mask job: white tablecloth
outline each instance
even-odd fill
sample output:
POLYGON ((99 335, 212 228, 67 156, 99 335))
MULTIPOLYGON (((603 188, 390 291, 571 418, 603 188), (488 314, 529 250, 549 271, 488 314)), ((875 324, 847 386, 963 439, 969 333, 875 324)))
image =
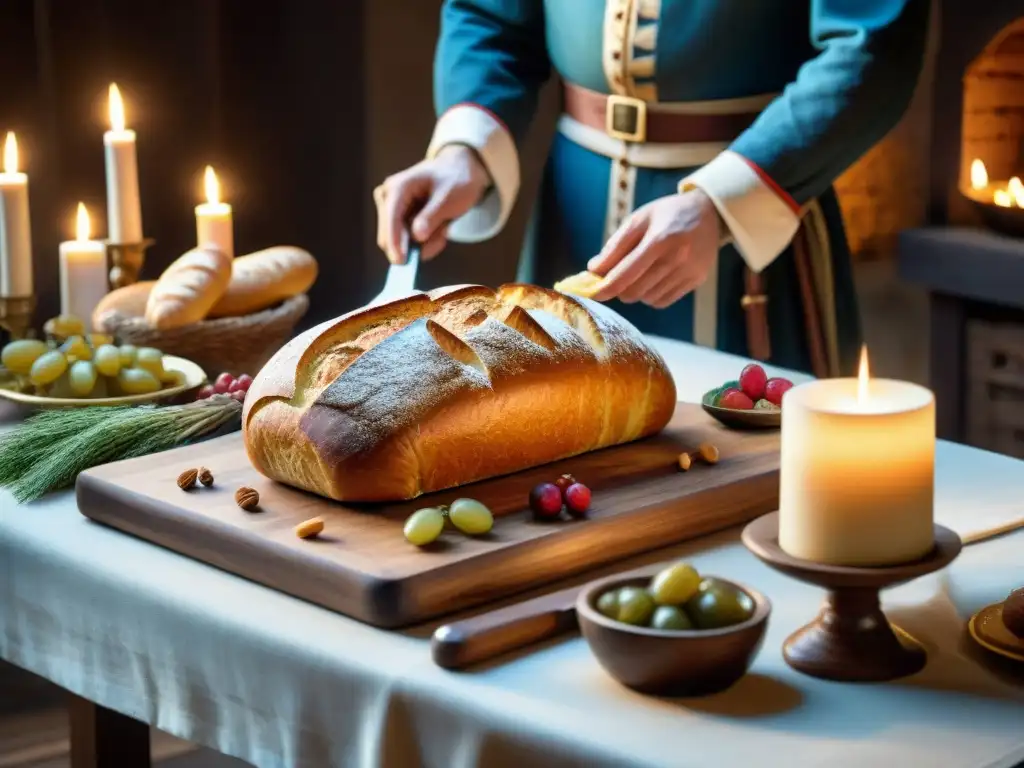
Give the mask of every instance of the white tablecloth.
MULTIPOLYGON (((1018 533, 967 548, 948 570, 886 593, 889 614, 931 649, 927 670, 905 681, 860 687, 813 680, 789 670, 779 655, 784 637, 816 614, 821 593, 766 569, 739 544, 734 530, 604 571, 684 554, 702 570, 757 585, 775 604, 768 635, 751 673, 730 691, 705 699, 673 700, 644 697, 622 689, 604 673, 577 635, 470 672, 451 673, 430 664, 427 627, 399 634, 377 630, 89 522, 78 514, 71 494, 65 492, 24 508, 0 494, 0 656, 74 692, 172 733, 264 766, 310 767, 321 766, 630 766, 879 766, 992 768, 1024 762, 1024 673, 973 648, 963 633, 969 613, 1024 584, 1024 534, 1018 533)), ((943 442, 938 451, 937 520, 964 532, 1016 516, 1024 504, 1024 463, 943 442)), ((683 400, 697 400, 702 392, 737 374, 743 360, 672 342, 659 342, 668 357, 683 400)))

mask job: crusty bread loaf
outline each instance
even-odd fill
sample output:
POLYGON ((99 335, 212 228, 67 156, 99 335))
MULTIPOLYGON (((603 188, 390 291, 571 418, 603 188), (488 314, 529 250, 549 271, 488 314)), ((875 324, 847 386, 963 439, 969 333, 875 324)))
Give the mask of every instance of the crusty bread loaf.
POLYGON ((227 290, 209 312, 209 317, 240 316, 260 311, 299 294, 304 293, 312 286, 318 276, 318 264, 312 255, 300 248, 289 246, 277 246, 235 258, 232 263, 232 275, 227 290))
POLYGON ((244 443, 253 466, 267 477, 337 500, 370 501, 399 500, 508 473, 653 434, 666 426, 675 408, 676 388, 664 361, 636 329, 614 311, 595 302, 530 285, 511 284, 495 290, 480 286, 454 286, 355 311, 314 327, 287 343, 262 369, 250 387, 243 413, 244 443))
POLYGON ((94 309, 92 317, 92 324, 95 330, 102 330, 108 317, 113 313, 126 318, 144 316, 149 296, 157 281, 141 281, 111 291, 102 298, 94 309))
POLYGON ((145 316, 148 323, 154 328, 165 329, 183 326, 203 320, 225 292, 231 279, 231 259, 223 252, 212 246, 203 246, 192 250, 182 255, 165 270, 150 293, 147 303, 145 316))

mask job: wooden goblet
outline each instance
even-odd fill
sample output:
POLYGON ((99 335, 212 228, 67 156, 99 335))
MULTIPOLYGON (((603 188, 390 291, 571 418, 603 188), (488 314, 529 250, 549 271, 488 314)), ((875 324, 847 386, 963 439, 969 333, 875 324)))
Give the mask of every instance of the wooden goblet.
POLYGON ((797 580, 816 585, 828 590, 824 605, 815 620, 789 636, 783 645, 783 656, 791 667, 813 677, 846 682, 883 682, 919 672, 926 664, 926 652, 910 636, 891 625, 880 608, 879 591, 914 579, 943 568, 956 558, 962 548, 960 538, 954 531, 935 524, 935 549, 925 558, 905 564, 876 567, 833 566, 792 557, 781 549, 778 542, 778 515, 775 511, 748 524, 741 535, 744 545, 765 564, 797 580))

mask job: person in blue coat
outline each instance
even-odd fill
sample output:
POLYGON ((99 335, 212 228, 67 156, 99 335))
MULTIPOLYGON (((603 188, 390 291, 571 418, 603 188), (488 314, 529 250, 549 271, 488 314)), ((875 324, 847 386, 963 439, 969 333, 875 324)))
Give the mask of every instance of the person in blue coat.
POLYGON ((855 369, 861 334, 849 251, 832 182, 896 124, 910 101, 924 58, 931 0, 444 0, 435 67, 436 126, 424 161, 385 180, 376 190, 379 244, 393 263, 405 259, 408 221, 426 260, 440 253, 448 240, 480 243, 503 228, 520 190, 519 150, 535 112, 540 89, 555 71, 562 81, 563 107, 530 224, 517 279, 547 286, 584 269, 601 278, 595 299, 606 302, 644 332, 697 343, 823 376, 848 375, 855 369))

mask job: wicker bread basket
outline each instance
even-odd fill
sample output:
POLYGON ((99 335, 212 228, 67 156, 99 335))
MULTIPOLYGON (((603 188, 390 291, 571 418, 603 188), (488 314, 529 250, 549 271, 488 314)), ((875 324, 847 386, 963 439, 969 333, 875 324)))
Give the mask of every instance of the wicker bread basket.
POLYGON ((254 376, 278 349, 291 338, 295 327, 308 310, 309 303, 306 294, 300 294, 270 308, 245 316, 217 318, 167 330, 156 330, 149 326, 144 318, 125 316, 115 312, 105 315, 98 331, 115 336, 119 343, 154 347, 167 354, 183 357, 200 365, 211 379, 223 371, 236 375, 247 373, 254 376))

